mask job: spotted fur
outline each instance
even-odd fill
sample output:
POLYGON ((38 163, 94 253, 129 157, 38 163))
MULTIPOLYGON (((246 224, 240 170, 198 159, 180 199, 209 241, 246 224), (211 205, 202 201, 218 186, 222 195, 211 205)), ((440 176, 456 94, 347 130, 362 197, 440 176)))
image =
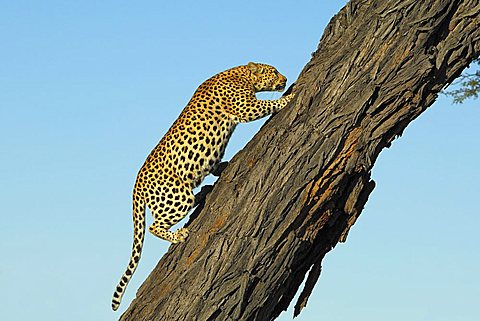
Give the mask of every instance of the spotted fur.
POLYGON ((287 79, 272 66, 258 63, 248 63, 248 65, 236 67, 217 74, 200 85, 187 105, 169 130, 150 154, 139 171, 134 188, 133 198, 134 241, 130 262, 115 291, 112 302, 112 309, 117 311, 126 287, 137 266, 141 254, 145 232, 145 206, 149 207, 155 220, 148 230, 153 234, 172 243, 183 242, 188 235, 186 227, 173 232, 168 229, 185 217, 194 204, 195 199, 192 189, 198 186, 206 175, 212 172, 223 156, 228 141, 238 122, 247 122, 255 120, 280 110, 293 98, 292 93, 277 100, 258 100, 254 93, 264 91, 282 91, 285 87, 287 79))

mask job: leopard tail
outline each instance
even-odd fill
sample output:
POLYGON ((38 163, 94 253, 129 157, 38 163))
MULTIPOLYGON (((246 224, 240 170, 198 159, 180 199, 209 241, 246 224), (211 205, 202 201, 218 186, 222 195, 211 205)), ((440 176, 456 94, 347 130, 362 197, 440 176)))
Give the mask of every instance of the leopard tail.
POLYGON ((126 270, 115 290, 112 301, 112 308, 115 312, 120 304, 128 283, 136 269, 141 256, 145 232, 145 201, 141 196, 136 185, 133 194, 133 211, 134 233, 132 252, 130 260, 126 270))

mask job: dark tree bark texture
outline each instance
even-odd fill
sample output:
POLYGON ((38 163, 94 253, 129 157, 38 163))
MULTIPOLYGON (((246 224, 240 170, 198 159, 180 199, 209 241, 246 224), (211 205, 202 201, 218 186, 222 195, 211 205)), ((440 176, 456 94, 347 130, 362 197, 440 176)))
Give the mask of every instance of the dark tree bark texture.
POLYGON ((303 308, 320 274, 322 258, 338 243, 345 241, 348 231, 357 219, 375 185, 370 176, 371 170, 378 155, 418 116, 435 101, 438 92, 457 77, 480 52, 480 5, 478 0, 351 0, 329 23, 316 51, 301 73, 294 87, 295 98, 286 108, 272 118, 243 150, 234 157, 208 196, 204 205, 197 209, 189 223, 190 235, 185 243, 173 245, 138 291, 136 299, 121 317, 123 321, 200 320, 274 320, 289 304, 308 273, 305 286, 295 306, 295 315, 303 308))

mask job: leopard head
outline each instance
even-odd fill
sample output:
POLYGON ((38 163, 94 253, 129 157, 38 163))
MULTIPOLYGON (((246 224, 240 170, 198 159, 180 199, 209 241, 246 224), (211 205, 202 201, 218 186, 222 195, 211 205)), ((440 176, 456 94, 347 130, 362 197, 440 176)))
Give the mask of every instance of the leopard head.
POLYGON ((256 92, 267 91, 282 91, 285 89, 287 78, 278 72, 276 68, 272 66, 265 64, 249 62, 247 65, 247 68, 250 73, 253 84, 256 92))

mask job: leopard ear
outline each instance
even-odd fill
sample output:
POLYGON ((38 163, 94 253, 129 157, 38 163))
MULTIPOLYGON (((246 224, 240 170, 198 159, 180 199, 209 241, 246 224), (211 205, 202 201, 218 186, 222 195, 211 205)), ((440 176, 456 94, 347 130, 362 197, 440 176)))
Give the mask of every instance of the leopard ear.
POLYGON ((257 64, 252 62, 248 62, 247 66, 249 70, 253 73, 257 73, 259 70, 259 69, 257 64))

